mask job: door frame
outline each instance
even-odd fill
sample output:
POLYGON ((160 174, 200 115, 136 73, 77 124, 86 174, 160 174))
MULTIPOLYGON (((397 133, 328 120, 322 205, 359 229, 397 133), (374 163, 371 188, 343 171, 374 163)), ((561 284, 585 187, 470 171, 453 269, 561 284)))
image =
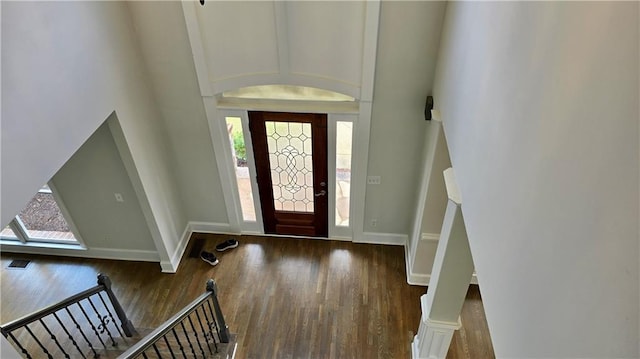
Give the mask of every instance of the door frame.
MULTIPOLYGON (((352 164, 350 222, 348 233, 343 237, 333 233, 331 223, 329 229, 329 238, 334 239, 351 240, 355 242, 367 242, 364 231, 365 197, 367 189, 366 182, 371 123, 379 23, 381 4, 379 0, 373 0, 367 3, 364 21, 361 76, 357 84, 350 85, 341 80, 316 76, 309 74, 294 74, 290 71, 285 55, 279 70, 273 73, 239 73, 229 77, 218 78, 214 77, 206 57, 195 3, 187 1, 181 2, 191 48, 198 85, 210 131, 215 159, 223 192, 223 198, 228 214, 228 223, 216 223, 202 224, 211 231, 220 232, 241 233, 239 218, 236 209, 239 203, 234 206, 233 181, 226 164, 226 150, 224 144, 226 129, 220 129, 220 110, 254 110, 296 112, 320 112, 327 113, 331 121, 332 114, 351 115, 355 117, 352 139, 352 164), (244 87, 265 84, 288 84, 315 87, 350 94, 355 100, 352 107, 346 108, 335 104, 312 101, 240 101, 219 105, 218 100, 223 92, 244 87)), ((276 7, 276 14, 283 15, 285 7, 276 7)), ((282 54, 286 54, 286 40, 283 40, 282 54)))
POLYGON ((216 159, 225 201, 224 200, 230 225, 230 232, 234 233, 253 234, 264 234, 264 229, 262 212, 260 209, 260 198, 257 181, 257 176, 253 146, 251 141, 247 110, 232 110, 228 109, 217 111, 218 117, 216 123, 209 123, 211 132, 216 159), (237 179, 235 175, 235 165, 232 160, 232 153, 227 136, 226 117, 239 117, 241 121, 245 144, 253 200, 256 216, 256 221, 245 221, 243 217, 237 179), (219 140, 214 139, 219 136, 219 140))
POLYGON ((229 221, 228 232, 242 234, 265 234, 256 175, 255 161, 248 123, 248 110, 305 113, 327 113, 327 153, 328 189, 329 193, 328 204, 328 239, 351 241, 362 241, 363 230, 365 185, 360 186, 356 183, 366 183, 366 172, 368 155, 369 127, 368 121, 363 121, 358 111, 354 112, 332 113, 321 110, 292 108, 285 106, 279 111, 274 110, 273 106, 259 107, 254 105, 237 108, 220 108, 213 106, 209 110, 215 113, 214 119, 209 121, 209 127, 224 197, 224 201, 229 221), (350 217, 349 226, 335 226, 336 190, 336 122, 353 122, 352 145, 352 159, 350 201, 350 217), (227 136, 226 117, 237 117, 241 119, 247 154, 247 163, 251 179, 252 194, 256 211, 256 221, 243 221, 242 211, 231 150, 227 136))
POLYGON ((258 176, 259 189, 261 194, 261 206, 264 223, 264 231, 270 234, 277 234, 281 231, 303 232, 311 231, 307 234, 298 233, 294 235, 328 238, 328 198, 330 194, 328 185, 327 138, 327 115, 318 113, 299 113, 263 111, 252 111, 249 115, 251 139, 254 145, 254 156, 261 159, 260 169, 258 176), (270 121, 284 123, 309 124, 311 132, 310 137, 312 148, 313 183, 312 188, 314 207, 313 212, 283 211, 275 209, 273 194, 273 172, 271 168, 270 151, 266 123, 270 121), (256 148, 262 149, 260 153, 255 153, 256 148), (286 231, 285 227, 290 227, 286 231))

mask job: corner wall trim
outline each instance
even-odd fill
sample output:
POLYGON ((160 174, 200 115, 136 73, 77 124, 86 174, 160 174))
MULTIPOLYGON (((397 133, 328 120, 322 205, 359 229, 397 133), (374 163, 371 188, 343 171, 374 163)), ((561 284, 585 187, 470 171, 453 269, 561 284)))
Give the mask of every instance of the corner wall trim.
POLYGON ((425 286, 429 286, 430 274, 426 274, 414 273, 412 270, 413 257, 410 254, 410 250, 409 245, 405 245, 405 258, 406 276, 406 280, 408 284, 412 285, 425 286))
POLYGON ((121 249, 99 248, 91 248, 86 251, 87 256, 96 256, 96 258, 123 260, 142 261, 159 262, 159 257, 157 251, 151 250, 127 250, 121 249))
POLYGON ((224 223, 202 222, 196 222, 190 221, 186 226, 180 239, 180 241, 171 255, 170 261, 161 261, 160 264, 164 273, 174 273, 177 271, 185 252, 192 234, 195 232, 206 233, 235 234, 240 234, 234 232, 231 225, 224 223))
POLYGON ((386 233, 380 233, 364 232, 361 240, 357 240, 356 241, 354 237, 354 243, 382 244, 391 245, 399 245, 406 246, 408 239, 408 234, 386 233))
POLYGON ((191 233, 189 222, 184 230, 179 242, 170 257, 170 261, 161 261, 162 273, 173 273, 177 272, 180 262, 188 244, 191 233))

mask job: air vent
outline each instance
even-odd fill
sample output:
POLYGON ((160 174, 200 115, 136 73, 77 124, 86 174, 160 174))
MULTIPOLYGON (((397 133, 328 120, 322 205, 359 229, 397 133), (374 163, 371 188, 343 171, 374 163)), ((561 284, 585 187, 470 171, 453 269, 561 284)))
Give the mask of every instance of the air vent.
POLYGON ((29 260, 14 260, 9 264, 8 268, 10 268, 23 269, 27 267, 30 262, 29 260))

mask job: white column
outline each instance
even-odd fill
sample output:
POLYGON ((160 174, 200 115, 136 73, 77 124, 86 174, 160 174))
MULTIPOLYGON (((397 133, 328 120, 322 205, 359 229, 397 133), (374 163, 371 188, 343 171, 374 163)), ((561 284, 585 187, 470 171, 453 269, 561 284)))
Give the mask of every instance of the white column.
POLYGON ((422 317, 418 333, 414 338, 412 345, 412 358, 417 359, 445 358, 454 332, 461 327, 459 317, 473 272, 474 268, 461 209, 462 200, 456 183, 453 168, 448 168, 444 173, 448 197, 448 202, 431 276, 430 283, 426 294, 421 297, 422 317))
POLYGON ((408 243, 405 247, 407 264, 407 280, 408 284, 428 286, 433 265, 442 223, 446 207, 446 202, 443 197, 446 192, 445 186, 442 176, 443 171, 451 166, 445 138, 439 113, 432 109, 432 120, 427 123, 426 133, 427 143, 421 157, 425 163, 420 183, 420 188, 414 214, 414 219, 408 243))

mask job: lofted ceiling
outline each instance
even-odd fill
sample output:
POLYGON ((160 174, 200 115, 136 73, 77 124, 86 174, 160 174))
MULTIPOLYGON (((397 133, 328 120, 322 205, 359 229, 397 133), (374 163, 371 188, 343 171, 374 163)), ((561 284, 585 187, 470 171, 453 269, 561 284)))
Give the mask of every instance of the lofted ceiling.
POLYGON ((250 2, 207 1, 203 7, 194 2, 183 2, 183 8, 196 63, 200 79, 202 95, 212 95, 246 86, 273 84, 283 84, 315 87, 339 92, 361 100, 367 98, 367 71, 372 73, 377 35, 379 2, 296 2, 272 1, 250 2), (201 86, 204 79, 208 84, 208 89, 201 86))

